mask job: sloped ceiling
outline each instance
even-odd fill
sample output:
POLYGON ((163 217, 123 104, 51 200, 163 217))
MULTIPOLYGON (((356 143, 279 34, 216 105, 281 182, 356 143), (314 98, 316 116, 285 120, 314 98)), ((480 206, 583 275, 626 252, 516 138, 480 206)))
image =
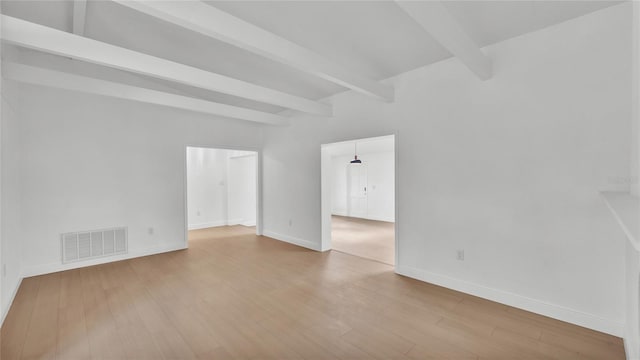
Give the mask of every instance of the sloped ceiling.
MULTIPOLYGON (((392 1, 208 1, 208 5, 213 6, 314 51, 345 67, 377 81, 448 58, 452 55, 417 24, 392 1)), ((320 99, 345 90, 344 87, 228 44, 162 21, 110 1, 89 1, 87 5, 85 36, 97 40, 203 69, 310 99, 320 99)), ((618 3, 618 1, 450 1, 444 3, 447 9, 467 33, 478 45, 483 46, 544 28, 618 3)), ((73 1, 2 1, 2 13, 71 33, 73 18, 73 1)), ((280 112, 284 108, 134 74, 138 86, 167 89, 179 94, 273 113, 280 112)), ((21 62, 29 62, 108 79, 123 79, 128 76, 112 69, 101 69, 97 66, 41 53, 30 50, 13 51, 21 62)))

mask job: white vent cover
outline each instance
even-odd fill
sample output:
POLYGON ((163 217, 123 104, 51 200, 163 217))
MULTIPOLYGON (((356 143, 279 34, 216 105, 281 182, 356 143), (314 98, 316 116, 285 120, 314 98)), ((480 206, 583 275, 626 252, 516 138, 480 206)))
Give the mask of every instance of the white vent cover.
POLYGON ((80 261, 95 258, 128 253, 127 228, 125 227, 108 229, 79 232, 65 233, 61 235, 61 243, 62 263, 66 263, 80 261))

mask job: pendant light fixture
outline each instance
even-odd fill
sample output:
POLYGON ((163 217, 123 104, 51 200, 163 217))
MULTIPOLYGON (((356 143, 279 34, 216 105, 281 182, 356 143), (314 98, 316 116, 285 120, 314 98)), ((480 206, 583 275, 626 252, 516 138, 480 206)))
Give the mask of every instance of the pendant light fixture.
POLYGON ((359 164, 363 162, 359 159, 358 160, 357 151, 357 143, 354 143, 354 159, 349 162, 352 164, 359 164))

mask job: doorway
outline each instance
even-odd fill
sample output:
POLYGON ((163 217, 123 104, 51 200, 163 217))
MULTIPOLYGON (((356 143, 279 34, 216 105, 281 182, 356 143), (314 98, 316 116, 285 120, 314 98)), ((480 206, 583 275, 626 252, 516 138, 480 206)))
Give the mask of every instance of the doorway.
POLYGON ((242 227, 245 232, 247 227, 259 234, 259 221, 258 204, 259 194, 258 153, 254 151, 198 147, 186 147, 186 210, 187 240, 206 238, 211 233, 233 232, 234 228, 242 227))
POLYGON ((397 257, 396 226, 396 152, 395 135, 353 140, 321 145, 321 183, 322 227, 322 250, 333 250, 374 260, 395 266, 397 257))

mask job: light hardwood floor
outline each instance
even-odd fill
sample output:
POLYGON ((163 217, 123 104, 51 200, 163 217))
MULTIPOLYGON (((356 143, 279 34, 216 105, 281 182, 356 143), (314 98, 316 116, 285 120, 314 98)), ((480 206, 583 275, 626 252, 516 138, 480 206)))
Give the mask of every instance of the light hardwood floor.
POLYGON ((376 221, 350 217, 338 216, 332 215, 332 248, 338 251, 382 262, 386 264, 393 265, 395 261, 395 224, 390 222, 376 221))
POLYGON ((394 274, 391 266, 338 252, 319 253, 252 234, 253 229, 236 226, 191 231, 190 249, 24 279, 1 332, 1 358, 114 359, 229 359, 233 358, 272 359, 408 359, 480 359, 624 359, 624 353, 621 339, 394 274))

